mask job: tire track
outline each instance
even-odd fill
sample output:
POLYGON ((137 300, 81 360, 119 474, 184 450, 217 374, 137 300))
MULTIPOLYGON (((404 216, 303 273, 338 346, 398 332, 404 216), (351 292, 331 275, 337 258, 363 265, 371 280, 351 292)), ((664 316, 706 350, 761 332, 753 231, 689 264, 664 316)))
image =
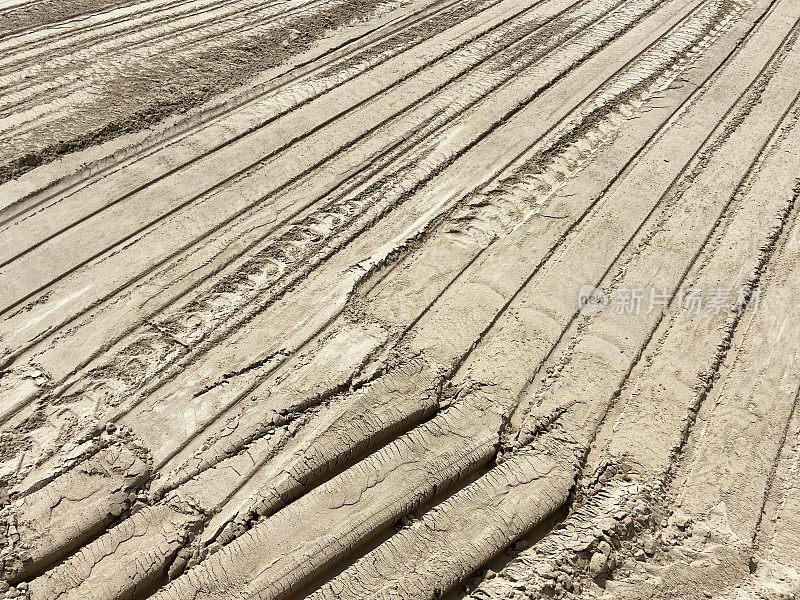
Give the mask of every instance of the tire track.
MULTIPOLYGON (((254 168, 258 168, 264 159, 261 158, 257 161, 253 162, 249 162, 245 168, 240 170, 217 185, 217 187, 221 186, 227 183, 235 177, 241 179, 247 177, 254 168)), ((265 196, 259 196, 256 202, 246 206, 231 217, 224 221, 219 225, 216 228, 226 225, 234 219, 238 218, 247 211, 258 205, 258 203, 270 197, 269 195, 265 196)), ((326 120, 316 127, 312 129, 299 138, 301 140, 317 132, 324 126, 330 124, 338 115, 326 120)), ((350 115, 356 107, 358 108, 373 100, 377 97, 375 94, 371 94, 356 106, 346 110, 345 114, 350 115)), ((302 171, 291 180, 284 182, 282 186, 278 190, 286 188, 301 177, 307 174, 308 168, 306 171, 302 171)), ((371 129, 364 133, 360 134, 355 140, 362 139, 364 136, 372 134, 375 127, 379 127, 383 124, 390 121, 380 121, 371 129)), ((291 143, 296 143, 299 139, 292 139, 292 142, 285 144, 271 153, 270 156, 272 156, 284 149, 288 148, 291 143)), ((186 202, 187 205, 197 200, 197 197, 190 197, 186 202)), ((386 118, 390 119, 398 115, 393 114, 386 118)), ((436 89, 428 94, 429 96, 436 93, 436 89)), ((184 248, 180 248, 175 254, 184 250, 184 248)), ((19 305, 22 300, 20 302, 16 302, 13 306, 19 305)), ((409 111, 414 106, 408 105, 409 111)), ((217 188, 212 188, 212 193, 217 188)), ((41 289, 43 289, 48 286, 42 286, 41 289)), ((399 83, 404 83, 405 79, 399 83)), ((206 231, 204 235, 209 234, 206 231)), ((28 294, 29 297, 34 294, 28 294)), ((74 267, 71 271, 75 271, 74 267)), ((163 214, 161 218, 163 219, 163 214)))
MULTIPOLYGON (((18 15, 16 21, 28 24, 20 27, 17 23, 17 28, 12 24, 10 28, 6 26, 6 33, 0 33, 0 41, 21 36, 35 34, 47 29, 52 28, 55 24, 73 21, 85 21, 96 18, 100 18, 104 15, 139 4, 143 4, 142 0, 129 0, 118 3, 108 2, 100 2, 91 7, 75 8, 79 11, 84 10, 84 12, 75 12, 65 7, 65 13, 49 13, 47 18, 53 19, 49 21, 36 20, 36 14, 27 19, 22 15, 18 15), (36 23, 31 25, 30 21, 36 23)), ((35 10, 35 5, 51 3, 51 0, 43 2, 36 2, 24 4, 18 8, 13 6, 8 12, 0 11, 0 22, 15 22, 14 13, 35 10)))
MULTIPOLYGON (((130 53, 121 59, 129 65, 123 68, 115 64, 85 91, 70 95, 70 116, 41 122, 34 132, 23 133, 18 127, 13 136, 14 146, 6 146, 9 151, 16 146, 18 152, 2 168, 5 177, 29 170, 31 166, 50 156, 63 154, 72 149, 83 147, 94 141, 118 136, 121 130, 140 131, 144 125, 169 112, 175 104, 184 106, 199 104, 207 94, 201 82, 210 80, 212 87, 226 89, 244 80, 265 64, 255 62, 266 48, 274 51, 264 57, 268 66, 276 66, 305 48, 307 44, 325 37, 341 38, 348 36, 344 32, 334 33, 328 29, 344 25, 360 15, 369 14, 377 21, 389 22, 391 18, 386 11, 409 12, 406 8, 379 3, 375 0, 360 0, 355 3, 336 3, 312 16, 297 17, 294 22, 303 29, 303 36, 297 40, 296 34, 286 30, 250 37, 245 45, 218 46, 219 53, 212 56, 201 48, 189 48, 196 55, 194 63, 180 53, 169 59, 176 69, 175 76, 164 84, 176 86, 176 97, 165 95, 155 88, 153 82, 165 80, 164 75, 145 65, 132 63, 130 53), (96 122, 97 114, 88 114, 93 105, 112 111, 96 122), (128 97, 132 94, 142 95, 143 105, 134 105, 128 97), (121 102, 109 107, 109 103, 115 91, 120 91, 121 102), (227 65, 228 75, 223 82, 223 69, 227 65), (27 155, 20 152, 27 147, 33 151, 27 155), (288 40, 289 46, 282 45, 288 40)), ((353 28, 364 31, 365 26, 352 22, 353 28)))
MULTIPOLYGON (((42 48, 55 40, 68 41, 70 37, 89 32, 96 28, 122 24, 133 18, 144 18, 186 4, 185 0, 171 0, 167 2, 155 2, 141 3, 130 5, 133 14, 125 14, 96 22, 84 23, 85 19, 80 19, 75 29, 64 30, 64 22, 46 25, 41 29, 61 29, 41 37, 36 37, 31 40, 24 39, 20 40, 12 39, 17 37, 30 38, 32 33, 27 33, 20 36, 7 35, 0 38, 0 48, 9 52, 22 49, 26 46, 34 46, 30 49, 42 48)), ((204 7, 195 7, 188 10, 185 14, 191 15, 192 11, 203 12, 204 7)), ((214 6, 232 4, 230 0, 214 4, 209 0, 212 9, 214 6)), ((108 12, 120 11, 120 7, 115 7, 108 12)), ((162 18, 170 18, 171 15, 167 15, 162 18)), ((14 59, 10 57, 8 59, 13 61, 14 59)), ((153 20, 158 23, 158 19, 153 20)))
MULTIPOLYGON (((230 554, 226 554, 221 560, 225 563, 220 565, 220 561, 216 560, 216 558, 209 559, 214 563, 214 567, 209 564, 208 570, 213 572, 217 567, 218 564, 220 569, 227 573, 228 571, 228 566, 226 566, 231 564, 229 557, 235 552, 238 547, 232 548, 230 554)), ((210 585, 217 585, 219 582, 213 584, 209 581, 201 584, 192 582, 190 577, 190 581, 184 581, 180 579, 178 581, 183 581, 184 585, 177 584, 176 589, 181 589, 186 590, 187 588, 192 589, 198 590, 209 589, 205 586, 210 585)), ((259 590, 267 595, 267 597, 282 597, 283 595, 278 588, 270 592, 267 592, 266 589, 259 588, 259 590)), ((364 581, 363 577, 359 577, 355 575, 359 581, 364 581)), ((491 402, 496 402, 497 398, 493 398, 491 402)), ((204 575, 200 574, 199 577, 204 577, 204 575)), ((201 581, 206 581, 205 579, 201 579, 201 581)), ((341 591, 341 587, 337 589, 341 591)), ((255 528, 258 529, 258 526, 255 528)), ((374 593, 374 590, 371 592, 374 593)), ((218 555, 214 555, 215 557, 218 555)), ((406 588, 406 592, 408 591, 406 588)))
MULTIPOLYGON (((186 11, 175 14, 167 14, 142 23, 130 23, 131 17, 127 16, 116 22, 99 24, 100 26, 119 25, 119 30, 95 35, 92 27, 84 27, 72 34, 55 33, 49 38, 35 41, 29 49, 25 45, 9 46, 0 42, 0 47, 9 52, 7 61, 0 61, 0 81, 6 90, 6 101, 12 100, 8 97, 32 87, 9 86, 6 82, 14 71, 16 78, 22 79, 26 73, 25 68, 32 66, 43 68, 50 62, 60 60, 65 65, 75 64, 68 56, 52 57, 53 50, 65 50, 71 55, 89 49, 105 53, 109 42, 117 42, 118 46, 107 49, 118 52, 128 48, 137 48, 158 40, 168 39, 170 35, 179 35, 210 24, 218 24, 220 19, 235 18, 252 14, 266 8, 278 8, 280 4, 291 4, 286 0, 275 0, 266 4, 243 8, 238 6, 244 0, 211 0, 208 6, 188 6, 186 11), (230 6, 227 11, 219 14, 209 14, 199 22, 180 27, 182 20, 220 11, 230 6), (132 42, 119 39, 125 36, 141 36, 132 42), (162 32, 158 28, 173 25, 162 32), (48 56, 42 61, 42 55, 48 56)), ((319 3, 315 1, 303 1, 279 11, 272 15, 276 18, 319 3)), ((175 7, 183 8, 185 3, 178 0, 158 9, 159 13, 175 7)), ((19 109, 20 103, 12 104, 2 107, 0 111, 19 109)))
MULTIPOLYGON (((18 137, 45 121, 51 121, 63 115, 58 109, 59 100, 68 110, 71 96, 90 86, 93 80, 108 72, 108 65, 98 64, 99 60, 122 55, 127 63, 154 60, 168 53, 177 54, 201 43, 208 44, 211 39, 234 33, 242 33, 257 27, 276 27, 293 22, 285 19, 313 14, 314 9, 331 9, 337 5, 334 0, 310 0, 299 5, 266 15, 253 25, 251 20, 223 29, 226 20, 241 20, 272 7, 260 4, 249 8, 232 7, 228 14, 208 15, 205 21, 181 27, 181 20, 195 17, 200 13, 179 16, 165 22, 163 27, 175 21, 170 29, 143 37, 143 33, 128 34, 139 38, 132 41, 123 37, 129 33, 124 29, 117 38, 111 34, 106 38, 88 40, 85 45, 67 45, 70 54, 60 57, 52 57, 43 61, 37 55, 9 66, 15 78, 21 80, 16 84, 4 85, 6 101, 0 107, 0 117, 3 121, 2 130, 11 131, 18 137), (41 72, 49 68, 55 70, 68 68, 72 71, 45 81, 35 82, 37 77, 41 80, 41 72), (181 40, 196 31, 200 34, 194 38, 181 40), (44 102, 52 97, 50 104, 55 104, 55 109, 44 102), (214 27, 213 31, 205 32, 204 28, 214 27), (114 41, 118 47, 107 48, 114 41), (132 54, 139 48, 144 53, 132 54), (75 69, 82 64, 82 70, 75 69)), ((52 55, 52 44, 45 44, 43 50, 52 55)), ((0 82, 13 76, 0 75, 0 82)), ((217 5, 208 11, 220 10, 217 5)), ((228 0, 233 4, 241 0, 228 0)))
MULTIPOLYGON (((762 86, 773 77, 776 66, 781 64, 786 46, 797 32, 793 26, 785 36, 781 43, 754 79, 754 83, 743 90, 737 99, 720 118, 720 125, 711 130, 689 163, 679 171, 662 198, 662 202, 669 197, 680 198, 687 193, 694 193, 695 179, 702 176, 708 162, 723 144, 729 143, 728 139, 737 129, 745 117, 749 114, 763 90, 762 86)), ((549 401, 541 397, 531 403, 545 414, 551 414, 558 406, 558 400, 553 405, 550 400, 560 396, 562 392, 550 392, 549 388, 553 383, 563 379, 570 386, 570 379, 562 374, 565 365, 562 361, 569 362, 572 354, 581 355, 576 346, 581 343, 581 334, 567 342, 562 342, 561 353, 563 358, 556 358, 558 346, 554 346, 547 359, 539 367, 530 381, 531 387, 540 378, 545 378, 545 385, 535 384, 542 396, 551 396, 549 401)), ((607 285, 601 288, 608 294, 622 285, 620 277, 614 277, 610 270, 605 277, 610 278, 607 285)), ((697 249, 687 268, 680 278, 681 282, 685 278, 691 265, 698 260, 702 249, 711 237, 707 237, 705 243, 693 246, 697 249)), ((638 254, 652 242, 647 235, 642 241, 642 246, 630 254, 628 260, 638 259, 638 254)), ((592 326, 593 320, 589 319, 577 326, 578 333, 592 326)), ((657 327, 658 323, 650 328, 646 340, 650 340, 657 327)), ((665 211, 661 217, 662 223, 668 221, 670 214, 665 211)), ((618 327, 617 331, 624 330, 623 321, 610 327, 618 327)), ((758 153, 762 152, 771 138, 768 136, 758 153)), ((746 172, 734 189, 738 189, 747 176, 746 172)), ((732 195, 728 200, 726 206, 734 200, 732 195)), ((679 283, 674 286, 673 293, 680 287, 679 283)), ((619 273, 625 273, 628 268, 621 268, 619 273)), ((605 337, 615 338, 609 332, 605 337)), ((640 354, 634 358, 634 363, 640 358, 640 354)), ((781 120, 773 126, 779 127, 781 120)), ((536 415, 532 413, 534 420, 536 415)))
MULTIPOLYGON (((653 342, 654 349, 648 352, 633 381, 627 385, 620 403, 622 408, 606 425, 606 429, 590 460, 590 471, 599 469, 600 460, 624 461, 626 453, 637 458, 636 468, 659 477, 671 472, 675 465, 663 462, 679 456, 694 423, 694 417, 714 384, 742 315, 736 314, 726 318, 724 327, 720 327, 713 315, 691 317, 699 323, 690 329, 675 314, 653 342), (622 442, 625 430, 631 426, 629 422, 646 422, 651 410, 658 410, 662 417, 657 434, 647 446, 635 441, 622 442), (677 372, 691 372, 699 383, 696 387, 674 384, 675 392, 668 406, 661 404, 659 388, 678 378, 677 372), (659 366, 666 362, 671 349, 697 347, 671 367, 659 371, 659 366), (612 431, 620 431, 619 442, 611 439, 612 431)), ((792 204, 786 206, 784 199, 793 195, 774 194, 769 203, 759 202, 759 190, 763 193, 766 186, 775 191, 774 182, 785 180, 785 175, 773 170, 777 168, 775 156, 767 156, 757 162, 752 174, 739 190, 738 206, 729 223, 721 222, 718 236, 703 253, 708 255, 695 266, 690 287, 703 289, 715 284, 720 272, 735 271, 734 282, 744 289, 754 290, 771 252, 792 211, 792 204), (736 238, 748 240, 749 245, 737 248, 737 254, 723 246, 724 240, 736 238), (773 213, 778 215, 778 223, 766 232, 752 229, 752 222, 769 223, 773 213), (750 255, 759 254, 759 264, 752 266, 743 248, 750 248, 750 255), (761 173, 770 169, 775 175, 768 180, 761 173), (759 235, 751 240, 740 231, 744 229, 750 229, 746 235, 759 235)), ((784 142, 779 140, 772 143, 772 148, 781 146, 784 142)))
MULTIPOLYGON (((517 561, 481 593, 516 596, 508 581, 522 571, 530 593, 579 595, 633 556, 674 556, 658 546, 659 477, 622 483, 615 473, 648 458, 619 446, 619 427, 639 421, 633 403, 647 404, 640 387, 688 338, 711 350, 711 366, 694 378, 709 391, 717 374, 745 377, 741 360, 723 363, 738 321, 717 330, 709 317, 695 330, 659 312, 633 320, 609 311, 581 320, 572 288, 585 281, 611 293, 653 277, 670 291, 736 273, 752 297, 762 272, 778 273, 790 254, 773 252, 796 218, 796 192, 774 228, 767 219, 786 194, 754 203, 785 158, 800 99, 793 84, 800 22, 789 0, 734 1, 584 0, 545 3, 550 17, 531 17, 531 33, 497 52, 483 43, 412 77, 374 104, 323 126, 299 143, 279 137, 269 144, 284 155, 269 158, 268 146, 227 146, 216 157, 263 157, 245 177, 203 197, 149 232, 70 275, 38 306, 10 315, 2 327, 34 326, 7 349, 16 356, 0 382, 5 422, 0 435, 1 476, 12 497, 0 510, 4 576, 28 599, 102 598, 331 597, 434 598, 452 590, 534 526, 548 527, 552 511, 589 500, 539 547, 570 565, 517 561), (131 268, 97 289, 76 287, 113 271, 116 264, 131 268), (179 243, 151 258, 144 250, 168 232, 179 243), (333 145, 308 154, 323 136, 357 145, 333 145), (62 531, 41 528, 37 517, 68 524, 62 531), (194 245, 195 236, 211 226, 212 234, 194 245), (120 295, 104 296, 122 282, 120 295)), ((679 424, 684 471, 696 480, 697 448, 722 461, 691 415, 679 424)), ((121 203, 58 241, 64 252, 83 235, 126 214, 121 203)), ((787 444, 780 442, 761 508, 775 513, 772 491, 785 473, 787 444)), ((680 406, 645 424, 665 428, 649 454, 673 440, 680 406)), ((287 105, 287 119, 263 133, 273 136, 305 115, 287 105)), ((698 347, 699 368, 689 352, 675 359, 699 370, 709 359, 698 347)), ((491 14, 500 19, 523 13, 509 3, 491 14)), ((132 218, 87 252, 100 248, 136 219, 132 218)), ((746 589, 757 590, 770 577, 763 571, 746 589)), ((507 43, 511 29, 492 30, 507 43)), ((59 200, 41 215, 68 207, 59 200)), ((667 476, 678 462, 667 453, 667 476)))
POLYGON ((259 510, 259 514, 263 513, 261 512, 263 511, 259 510))
MULTIPOLYGON (((628 479, 634 472, 637 480, 645 479, 644 486, 651 485, 652 482, 648 481, 650 469, 654 469, 654 471, 661 474, 657 477, 664 477, 666 472, 662 469, 669 469, 665 465, 672 461, 676 455, 674 452, 670 453, 666 451, 658 452, 659 451, 651 452, 647 442, 643 439, 638 438, 642 435, 641 431, 636 435, 631 432, 619 427, 619 421, 614 427, 613 435, 610 431, 606 436, 616 448, 616 460, 612 459, 608 462, 602 461, 600 456, 591 461, 593 468, 597 469, 594 476, 595 478, 599 472, 603 474, 598 484, 599 489, 601 493, 608 488, 604 482, 614 478, 614 472, 625 471, 628 473, 628 479), (627 447, 626 443, 632 440, 639 440, 641 448, 633 448, 627 447), (652 454, 658 454, 657 462, 653 462, 648 456, 652 454), (644 474, 640 470, 642 466, 646 467, 644 474), (662 464, 661 471, 655 464, 662 464)), ((784 224, 788 215, 785 210, 781 217, 781 222, 779 226, 775 227, 764 226, 769 230, 764 233, 768 238, 767 243, 762 246, 762 253, 754 267, 755 277, 748 280, 748 285, 758 286, 758 273, 763 270, 766 260, 768 260, 774 243, 781 234, 783 222, 784 224)), ((588 540, 579 540, 576 545, 574 536, 568 536, 560 537, 560 534, 553 534, 553 539, 559 546, 558 551, 574 555, 576 550, 582 550, 593 547, 596 545, 599 538, 587 530, 588 536, 588 540)), ((710 260, 716 262, 716 268, 732 265, 739 266, 736 260, 737 256, 725 256, 732 254, 740 254, 747 255, 748 253, 745 248, 739 248, 723 239, 720 242, 720 257, 713 256, 710 260)), ((642 424, 654 424, 647 427, 661 427, 659 420, 640 413, 634 414, 628 415, 627 427, 641 429, 642 424)), ((621 536, 623 531, 628 531, 624 535, 631 535, 629 520, 633 509, 633 504, 630 508, 626 509, 619 515, 615 515, 613 521, 613 529, 619 531, 621 536), (623 516, 627 519, 624 526, 622 525, 623 516)), ((723 334, 728 335, 735 328, 735 324, 732 328, 724 327, 723 332, 717 331, 718 327, 708 327, 710 339, 702 342, 704 346, 714 347, 716 343, 715 339, 723 334)), ((650 440, 658 440, 659 448, 662 444, 662 435, 668 431, 672 434, 673 430, 665 423, 663 432, 659 431, 647 431, 643 434, 650 440)), ((647 394, 647 389, 638 388, 632 388, 626 391, 629 403, 638 401, 638 397, 643 394, 647 394)), ((739 225, 739 227, 747 227, 747 223, 752 221, 752 215, 743 212, 733 217, 739 225)), ((498 590, 498 584, 500 584, 499 589, 506 589, 511 585, 507 580, 498 582, 494 582, 481 587, 485 590, 484 593, 488 594, 488 589, 498 590)), ((537 577, 531 572, 529 578, 537 580, 542 587, 534 589, 543 589, 548 586, 552 587, 554 583, 548 580, 555 578, 555 574, 548 575, 544 581, 537 577)), ((755 90, 756 95, 764 91, 765 87, 762 81, 757 78, 751 86, 750 90, 755 90)), ((665 361, 668 354, 674 358, 674 351, 670 353, 673 349, 671 346, 662 347, 664 342, 656 342, 654 339, 653 343, 658 343, 658 350, 664 351, 665 361)), ((605 503, 602 508, 603 514, 608 514, 620 509, 622 506, 605 503)), ((584 569, 590 570, 594 568, 594 560, 592 560, 592 565, 587 565, 588 559, 585 554, 580 554, 580 560, 584 569)), ((771 140, 774 140, 774 135, 777 130, 778 126, 768 137, 768 141, 763 144, 761 151, 761 155, 763 155, 764 150, 771 146, 771 140)), ((744 176, 737 189, 749 189, 749 184, 745 184, 745 181, 752 176, 750 171, 744 175, 744 176)), ((797 23, 786 37, 783 44, 776 53, 785 48, 785 43, 787 38, 792 38, 797 33, 797 23)), ((651 502, 646 497, 646 492, 642 487, 643 491, 637 493, 633 500, 634 502, 638 498, 647 502, 651 502)), ((645 368, 651 367, 657 371, 659 367, 658 363, 654 364, 649 364, 653 359, 650 353, 645 364, 645 368)), ((723 354, 730 345, 722 342, 716 346, 723 354)), ((706 378, 701 375, 700 380, 705 381, 707 385, 711 385, 715 377, 706 378)), ((749 202, 748 204, 739 204, 744 207, 742 210, 756 210, 749 202)), ((681 336, 681 330, 676 328, 670 330, 670 334, 681 336)), ((522 568, 526 570, 532 567, 533 565, 522 563, 516 568, 522 568)), ((717 276, 711 271, 708 275, 711 281, 718 281, 717 276)), ((592 571, 591 576, 595 578, 606 567, 599 567, 601 571, 592 571)), ((738 240, 737 230, 735 229, 730 232, 732 239, 738 240)), ((608 561, 612 566, 614 562, 613 557, 609 558, 608 553, 606 553, 604 561, 608 561)), ((748 266, 744 265, 741 269, 745 278, 747 277, 748 266)), ((752 244, 758 244, 757 239, 761 236, 756 233, 756 237, 749 242, 752 244)), ((774 59, 762 72, 767 71, 774 66, 774 59)), ((599 454, 603 454, 603 446, 596 446, 596 450, 599 454)), ((785 72, 791 72, 793 69, 789 66, 784 66, 785 72)), ((755 39, 750 42, 751 45, 750 50, 755 49, 755 39)), ((554 553, 548 548, 546 551, 548 556, 553 556, 554 553)), ((576 522, 580 523, 579 512, 576 515, 576 522)), ((627 548, 619 547, 620 552, 627 551, 627 548)), ((680 337, 672 342, 680 344, 680 337)), ((765 114, 774 115, 774 112, 765 111, 765 114)), ((655 492, 659 496, 663 496, 664 492, 655 492)), ((684 359, 691 363, 691 356, 684 359)), ((779 118, 779 124, 787 122, 779 118)), ((687 347, 685 340, 681 347, 687 347)), ((667 388, 659 388, 656 384, 655 389, 669 389, 667 388)), ((619 542, 615 542, 614 547, 619 546, 619 542)), ((757 120, 757 118, 751 117, 750 121, 757 120)), ((563 581, 560 574, 558 582, 563 581)), ((787 9, 787 5, 783 4, 782 8, 787 9)), ((733 319, 738 321, 738 317, 734 316, 733 319)), ((491 593, 486 597, 494 597, 491 593)), ((569 372, 567 374, 562 377, 569 377, 569 372)), ((641 377, 641 371, 636 375, 641 377)), ((642 590, 647 588, 642 584, 642 590)), ((738 119, 734 117, 734 123, 738 119)), ((730 143, 737 148, 736 144, 730 143)), ((609 530, 604 527, 605 532, 609 530)), ((761 161, 761 156, 757 160, 761 161)), ((752 193, 757 193, 754 189, 752 193)), ((695 584, 688 583, 690 586, 695 584)), ((543 548, 539 551, 545 551, 543 548)), ((632 548, 636 549, 637 545, 632 548)), ((780 63, 780 59, 776 62, 780 63)), ((574 558, 569 561, 574 561, 574 558)), ((656 481, 656 488, 658 484, 656 481)), ((643 486, 639 484, 640 488, 643 486)), ((796 102, 797 98, 793 101, 796 102)))

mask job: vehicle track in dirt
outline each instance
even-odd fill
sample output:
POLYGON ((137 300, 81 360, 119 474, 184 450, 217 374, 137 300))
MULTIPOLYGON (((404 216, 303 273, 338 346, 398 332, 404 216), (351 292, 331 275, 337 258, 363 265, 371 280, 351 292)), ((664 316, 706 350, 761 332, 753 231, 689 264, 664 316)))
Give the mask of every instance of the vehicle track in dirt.
MULTIPOLYGON (((355 31, 327 32, 286 64, 182 117, 85 151, 0 186, 1 298, 0 448, 2 567, 8 597, 122 600, 145 598, 502 598, 779 597, 800 587, 796 552, 797 397, 796 270, 798 175, 791 167, 797 152, 800 13, 791 0, 503 0, 478 3, 460 1, 367 7, 355 31), (657 290, 662 303, 643 311, 622 310, 612 301, 637 288, 657 290), (689 289, 730 291, 714 308, 679 311, 689 289), (577 294, 588 286, 609 303, 591 314, 583 312, 577 294)), ((265 4, 242 10, 239 3, 146 2, 105 6, 56 28, 35 20, 0 39, 32 53, 106 52, 109 57, 176 51, 247 31, 265 4)), ((24 101, 60 120, 44 94, 24 101)), ((21 120, 4 130, 24 146, 27 134, 21 120)), ((0 8, 0 16, 36 8, 22 3, 0 8)), ((310 1, 285 10, 317 11, 310 1)))

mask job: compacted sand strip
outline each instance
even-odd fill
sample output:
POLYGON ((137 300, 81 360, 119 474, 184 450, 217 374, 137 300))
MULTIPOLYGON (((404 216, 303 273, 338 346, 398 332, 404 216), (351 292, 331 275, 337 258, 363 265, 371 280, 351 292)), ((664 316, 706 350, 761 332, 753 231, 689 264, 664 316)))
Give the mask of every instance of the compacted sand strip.
POLYGON ((355 599, 366 598, 427 599, 440 597, 511 543, 550 515, 566 501, 577 467, 577 459, 570 444, 563 444, 545 437, 536 444, 513 456, 452 496, 425 513, 307 597, 314 600, 355 599))
MULTIPOLYGON (((492 457, 499 438, 500 416, 488 409, 465 404, 447 409, 425 424, 404 435, 260 523, 189 571, 153 597, 215 597, 237 595, 244 597, 258 589, 260 597, 281 597, 323 568, 328 567, 410 511, 492 457)), ((77 598, 97 597, 96 586, 104 586, 104 579, 97 570, 84 570, 96 560, 88 547, 59 567, 31 583, 31 597, 51 598, 62 592, 77 598)))

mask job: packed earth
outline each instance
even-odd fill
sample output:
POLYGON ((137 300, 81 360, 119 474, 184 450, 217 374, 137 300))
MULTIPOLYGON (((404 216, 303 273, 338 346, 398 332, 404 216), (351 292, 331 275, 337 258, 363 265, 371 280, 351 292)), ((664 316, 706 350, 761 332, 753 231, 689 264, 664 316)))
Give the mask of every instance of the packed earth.
POLYGON ((479 600, 566 599, 793 600, 800 597, 800 87, 800 0, 0 0, 0 597, 39 600, 479 600))

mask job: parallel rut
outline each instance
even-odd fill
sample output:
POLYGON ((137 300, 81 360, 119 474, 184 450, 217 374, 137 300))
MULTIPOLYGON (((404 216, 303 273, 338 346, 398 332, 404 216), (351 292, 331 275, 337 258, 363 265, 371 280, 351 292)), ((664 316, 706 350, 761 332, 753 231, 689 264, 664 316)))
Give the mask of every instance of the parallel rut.
POLYGON ((157 60, 207 59, 217 48, 275 34, 289 62, 146 133, 133 133, 0 185, 0 461, 3 594, 37 600, 433 598, 632 597, 787 593, 800 584, 797 519, 798 415, 797 256, 800 179, 792 165, 799 148, 800 9, 790 0, 503 0, 352 4, 331 0, 280 2, 152 0, 63 7, 59 23, 45 20, 42 1, 0 4, 0 140, 13 140, 24 155, 32 139, 75 125, 111 72, 157 60), (730 293, 705 310, 679 311, 688 289, 730 293), (661 302, 642 311, 620 308, 622 295, 637 288, 661 302), (608 303, 588 313, 577 296, 588 288, 608 303), (315 18, 329 25, 301 33, 315 18))

